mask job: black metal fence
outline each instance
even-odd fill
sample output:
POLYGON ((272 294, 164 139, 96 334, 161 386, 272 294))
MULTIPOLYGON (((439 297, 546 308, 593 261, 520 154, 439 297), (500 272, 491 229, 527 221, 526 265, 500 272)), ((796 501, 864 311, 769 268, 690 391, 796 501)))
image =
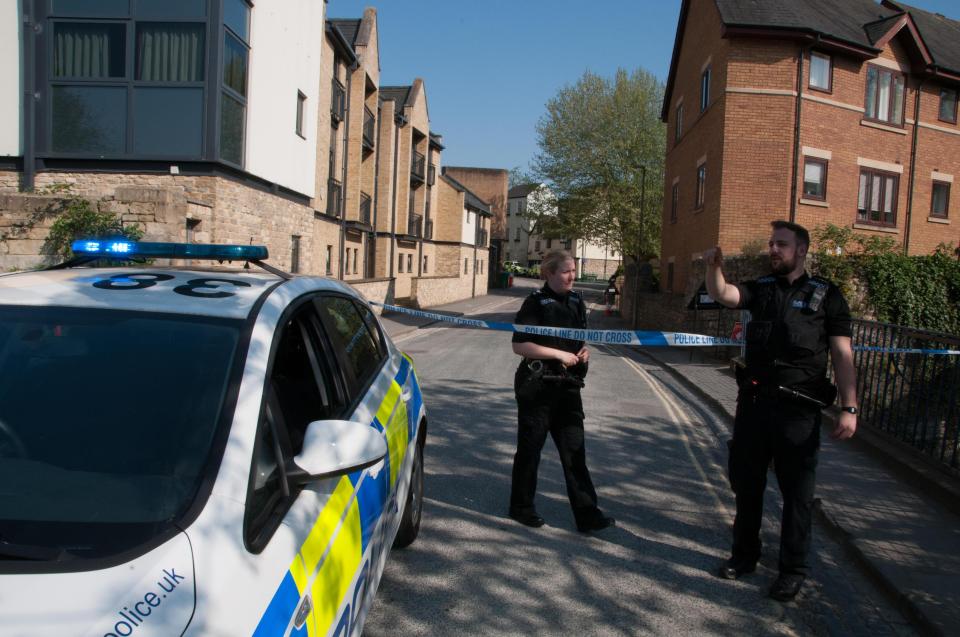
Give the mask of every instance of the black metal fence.
POLYGON ((854 320, 854 347, 878 348, 885 351, 855 350, 861 416, 860 422, 884 432, 955 469, 960 468, 960 397, 960 356, 910 352, 897 350, 960 350, 960 337, 947 334, 870 321, 854 320))

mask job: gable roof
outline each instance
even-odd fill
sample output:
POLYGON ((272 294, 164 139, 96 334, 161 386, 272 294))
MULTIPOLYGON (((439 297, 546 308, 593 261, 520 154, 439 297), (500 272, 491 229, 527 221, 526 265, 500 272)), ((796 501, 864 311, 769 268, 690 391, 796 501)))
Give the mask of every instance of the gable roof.
POLYGON ((532 192, 538 189, 541 184, 537 183, 531 183, 527 184, 522 184, 515 186, 508 191, 508 198, 526 197, 532 192))
MULTIPOLYGON (((907 29, 917 57, 927 74, 939 76, 960 83, 960 24, 956 21, 891 0, 809 0, 714 0, 723 28, 722 37, 774 35, 781 39, 792 39, 842 51, 853 56, 868 59, 879 55, 882 47, 903 29, 907 29)), ((691 0, 682 0, 670 69, 661 114, 662 121, 667 121, 677 67, 691 0)))
POLYGON ((356 43, 357 35, 360 29, 361 23, 361 19, 330 19, 329 22, 339 29, 345 40, 351 47, 355 47, 356 43))
POLYGON ((465 205, 474 209, 487 216, 492 216, 489 205, 478 197, 464 185, 455 179, 444 173, 440 177, 456 190, 465 194, 465 205))
POLYGON ((389 100, 395 101, 399 106, 398 110, 402 109, 402 107, 408 104, 408 99, 411 92, 412 86, 380 86, 379 93, 381 99, 386 101, 389 100))

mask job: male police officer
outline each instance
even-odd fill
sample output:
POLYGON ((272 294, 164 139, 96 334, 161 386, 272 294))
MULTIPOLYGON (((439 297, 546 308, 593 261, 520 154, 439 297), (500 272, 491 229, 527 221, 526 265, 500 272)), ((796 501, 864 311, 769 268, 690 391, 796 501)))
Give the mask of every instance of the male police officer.
POLYGON ((746 367, 738 372, 739 395, 729 462, 730 482, 737 499, 732 555, 720 568, 719 575, 730 580, 755 570, 761 547, 759 535, 768 465, 772 457, 783 501, 778 577, 769 591, 771 598, 787 602, 797 595, 807 573, 816 464, 819 445, 820 409, 833 402, 837 391, 826 379, 827 350, 832 358, 842 409, 831 438, 850 439, 857 425, 856 384, 851 343, 851 323, 848 305, 837 287, 825 279, 809 276, 803 269, 810 242, 808 230, 794 223, 775 221, 768 249, 772 275, 740 284, 727 284, 722 271, 722 253, 719 246, 705 252, 707 292, 721 305, 748 309, 753 317, 746 330, 746 367))

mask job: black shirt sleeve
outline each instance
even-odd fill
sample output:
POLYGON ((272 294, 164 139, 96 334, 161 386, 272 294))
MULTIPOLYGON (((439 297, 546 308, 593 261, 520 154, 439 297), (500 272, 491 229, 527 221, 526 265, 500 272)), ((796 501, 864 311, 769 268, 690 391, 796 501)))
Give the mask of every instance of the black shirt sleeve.
MULTIPOLYGON (((524 301, 514 320, 514 324, 529 325, 541 325, 542 321, 542 314, 540 311, 539 299, 534 295, 530 295, 524 301)), ((512 343, 534 342, 538 336, 531 334, 525 334, 514 332, 512 339, 512 343)))
POLYGON ((733 284, 740 290, 740 300, 737 308, 749 310, 751 305, 757 297, 757 288, 759 284, 754 280, 733 284))
POLYGON ((827 336, 839 336, 852 337, 852 320, 848 304, 842 293, 835 285, 831 285, 824 301, 825 319, 824 325, 827 336))

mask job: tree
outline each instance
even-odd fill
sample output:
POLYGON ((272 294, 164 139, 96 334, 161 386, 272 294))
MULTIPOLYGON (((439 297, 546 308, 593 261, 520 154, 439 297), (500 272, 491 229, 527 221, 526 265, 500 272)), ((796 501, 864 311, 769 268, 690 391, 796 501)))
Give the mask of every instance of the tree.
POLYGON ((549 185, 557 200, 557 218, 542 225, 560 234, 604 243, 624 253, 649 257, 658 254, 659 248, 665 142, 665 125, 659 120, 664 91, 664 85, 647 71, 640 69, 630 72, 620 69, 611 80, 587 71, 575 84, 564 87, 546 105, 547 111, 537 125, 539 151, 532 164, 536 177, 549 185), (640 209, 643 209, 642 246, 638 245, 640 209))

